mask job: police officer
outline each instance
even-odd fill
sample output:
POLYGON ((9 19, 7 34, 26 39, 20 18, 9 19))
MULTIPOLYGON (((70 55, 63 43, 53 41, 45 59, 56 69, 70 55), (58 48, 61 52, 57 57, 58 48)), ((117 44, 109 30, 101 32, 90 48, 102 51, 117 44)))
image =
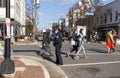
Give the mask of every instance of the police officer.
POLYGON ((61 53, 62 41, 62 35, 59 28, 56 28, 55 32, 55 36, 54 39, 53 44, 55 47, 56 60, 56 64, 59 65, 63 65, 62 56, 61 58, 61 54, 60 51, 61 53))

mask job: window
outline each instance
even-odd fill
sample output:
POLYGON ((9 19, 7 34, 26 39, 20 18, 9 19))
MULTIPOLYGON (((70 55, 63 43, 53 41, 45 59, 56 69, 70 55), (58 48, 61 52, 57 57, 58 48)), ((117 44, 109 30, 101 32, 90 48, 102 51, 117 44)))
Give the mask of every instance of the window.
POLYGON ((0 0, 0 7, 5 7, 6 5, 5 4, 6 0, 0 0))
POLYGON ((118 19, 118 12, 116 11, 115 21, 119 20, 118 19))
POLYGON ((108 15, 104 14, 104 19, 105 17, 104 21, 106 24, 107 20, 107 16, 108 15))
POLYGON ((110 13, 110 22, 112 22, 112 13, 110 13))

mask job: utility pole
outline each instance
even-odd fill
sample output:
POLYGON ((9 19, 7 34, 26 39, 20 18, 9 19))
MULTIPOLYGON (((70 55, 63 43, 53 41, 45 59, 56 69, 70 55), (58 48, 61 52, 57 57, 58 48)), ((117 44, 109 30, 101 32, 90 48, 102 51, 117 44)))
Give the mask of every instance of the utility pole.
POLYGON ((9 74, 14 73, 15 69, 14 63, 13 59, 12 61, 10 57, 11 55, 11 45, 10 32, 10 0, 6 0, 6 28, 5 26, 6 30, 5 33, 6 31, 5 44, 4 52, 5 50, 4 55, 4 59, 2 63, 1 64, 1 70, 0 68, 1 73, 5 74, 9 74))
POLYGON ((33 5, 33 40, 35 40, 35 36, 36 28, 36 10, 37 4, 37 0, 34 0, 33 5))

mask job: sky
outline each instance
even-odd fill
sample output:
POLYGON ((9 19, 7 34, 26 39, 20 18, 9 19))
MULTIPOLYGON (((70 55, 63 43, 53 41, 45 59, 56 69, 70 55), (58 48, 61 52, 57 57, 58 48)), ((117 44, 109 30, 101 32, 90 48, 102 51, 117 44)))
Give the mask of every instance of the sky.
MULTIPOLYGON (((52 27, 52 23, 55 22, 59 22, 57 21, 61 18, 65 18, 69 10, 75 3, 79 1, 80 0, 40 0, 40 6, 37 10, 37 26, 39 30, 47 29, 52 27)), ((103 3, 106 4, 113 1, 115 0, 103 0, 103 3)))

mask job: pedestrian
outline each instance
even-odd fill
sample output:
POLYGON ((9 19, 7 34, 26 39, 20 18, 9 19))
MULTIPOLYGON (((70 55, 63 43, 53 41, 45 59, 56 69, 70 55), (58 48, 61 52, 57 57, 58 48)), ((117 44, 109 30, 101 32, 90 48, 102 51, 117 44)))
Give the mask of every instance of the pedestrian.
POLYGON ((113 30, 109 29, 106 35, 106 43, 107 53, 110 54, 110 49, 113 48, 114 48, 114 41, 112 33, 112 31, 113 30))
POLYGON ((85 30, 81 29, 80 29, 78 37, 78 42, 79 40, 78 46, 78 50, 75 54, 74 58, 75 60, 78 59, 78 54, 80 54, 81 50, 83 50, 83 54, 85 59, 89 58, 88 57, 86 54, 84 46, 85 39, 84 38, 83 31, 85 30))
POLYGON ((116 44, 117 34, 116 30, 113 29, 113 33, 111 34, 113 34, 114 44, 114 48, 111 48, 110 51, 113 50, 111 51, 115 52, 115 48, 116 44))
POLYGON ((56 64, 59 65, 63 65, 63 61, 61 55, 62 41, 62 33, 61 33, 59 28, 56 28, 55 32, 55 36, 53 42, 53 44, 55 47, 56 60, 56 64))
MULTIPOLYGON (((50 46, 50 33, 48 29, 47 29, 45 33, 43 35, 42 48, 44 50, 46 51, 44 52, 49 52, 50 56, 54 56, 53 55, 51 52, 49 44, 50 46)), ((41 53, 41 55, 44 55, 44 53, 41 53)))
POLYGON ((67 53, 68 58, 70 54, 70 53, 74 51, 77 52, 78 50, 78 45, 77 36, 78 38, 77 34, 77 30, 78 29, 74 30, 71 41, 71 44, 73 47, 71 51, 67 53))
POLYGON ((71 37, 69 33, 68 35, 68 42, 72 41, 71 40, 71 37))

